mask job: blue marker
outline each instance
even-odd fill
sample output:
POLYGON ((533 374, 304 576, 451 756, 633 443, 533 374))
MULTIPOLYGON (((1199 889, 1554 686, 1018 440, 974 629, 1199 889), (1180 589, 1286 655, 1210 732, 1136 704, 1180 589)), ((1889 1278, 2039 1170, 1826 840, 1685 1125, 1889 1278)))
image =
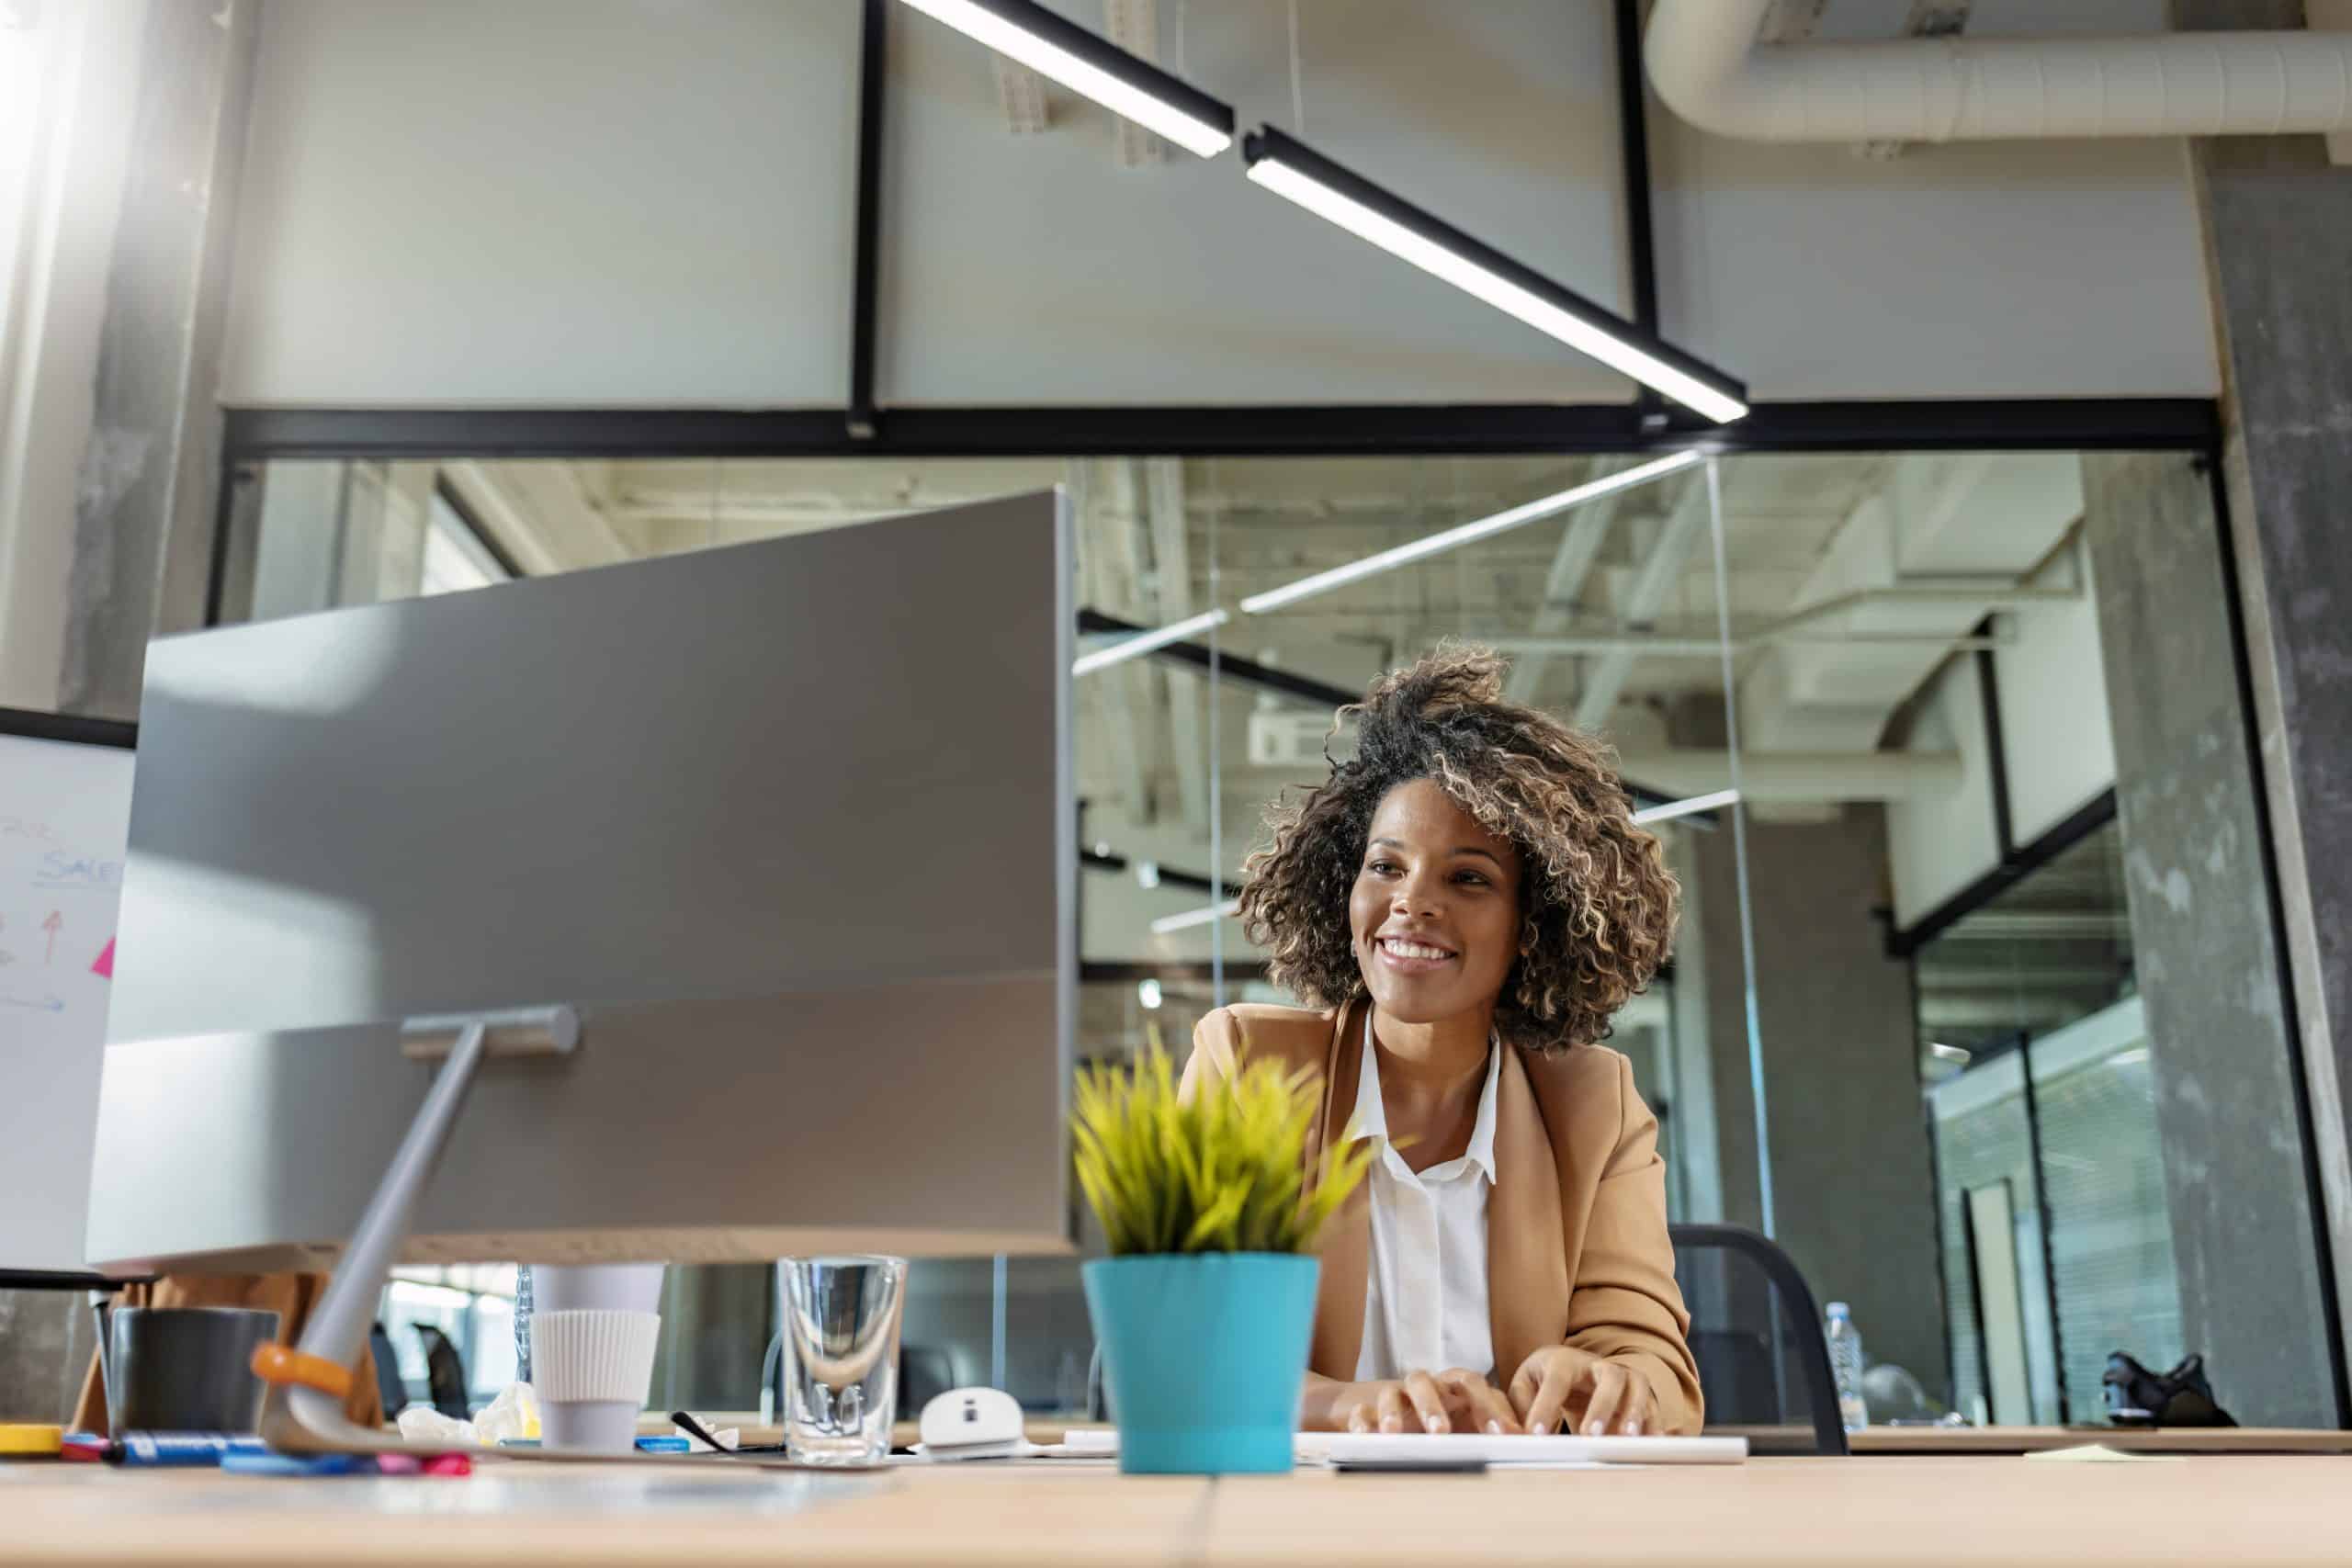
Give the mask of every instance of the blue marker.
POLYGON ((225 1455, 232 1453, 260 1455, 272 1451, 259 1437, 215 1433, 175 1433, 133 1432, 123 1434, 107 1456, 112 1462, 140 1466, 218 1466, 225 1455))
POLYGON ((374 1460, 341 1453, 317 1455, 253 1454, 232 1450, 220 1460, 220 1470, 227 1473, 305 1477, 346 1475, 363 1471, 373 1472, 374 1460))

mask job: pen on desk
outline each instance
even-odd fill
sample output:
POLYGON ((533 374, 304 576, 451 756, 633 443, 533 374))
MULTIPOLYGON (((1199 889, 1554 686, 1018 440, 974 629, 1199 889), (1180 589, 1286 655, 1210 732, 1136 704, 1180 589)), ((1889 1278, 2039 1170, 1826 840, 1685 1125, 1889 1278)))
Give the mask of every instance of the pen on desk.
POLYGON ((272 1451, 259 1437, 220 1433, 181 1433, 128 1432, 116 1440, 105 1457, 112 1463, 138 1466, 217 1466, 226 1454, 263 1455, 272 1451))

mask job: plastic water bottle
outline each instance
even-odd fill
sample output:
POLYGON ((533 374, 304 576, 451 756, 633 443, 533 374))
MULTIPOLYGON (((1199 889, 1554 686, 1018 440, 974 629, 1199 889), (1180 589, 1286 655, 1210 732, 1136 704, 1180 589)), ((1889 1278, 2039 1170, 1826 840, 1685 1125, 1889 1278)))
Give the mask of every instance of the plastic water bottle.
POLYGON ((1861 1336, 1852 1321, 1849 1303, 1832 1301, 1826 1307, 1826 1336, 1843 1427, 1849 1432, 1861 1430, 1869 1426, 1869 1416, 1861 1387, 1865 1362, 1861 1336))
POLYGON ((515 1381, 522 1383, 530 1383, 532 1373, 530 1322, 533 1312, 533 1300, 531 1269, 527 1264, 517 1268, 516 1291, 513 1317, 516 1372, 515 1381))

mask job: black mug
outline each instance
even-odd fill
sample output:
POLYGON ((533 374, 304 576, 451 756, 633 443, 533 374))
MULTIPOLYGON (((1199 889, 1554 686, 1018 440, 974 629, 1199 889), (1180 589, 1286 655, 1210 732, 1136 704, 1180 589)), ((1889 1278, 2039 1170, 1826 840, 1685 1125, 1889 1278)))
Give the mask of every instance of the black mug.
POLYGON ((133 1431, 254 1433, 257 1428, 266 1389, 249 1366, 255 1349, 277 1339, 280 1315, 274 1311, 237 1308, 114 1308, 108 1314, 104 1371, 110 1428, 117 1435, 133 1431))

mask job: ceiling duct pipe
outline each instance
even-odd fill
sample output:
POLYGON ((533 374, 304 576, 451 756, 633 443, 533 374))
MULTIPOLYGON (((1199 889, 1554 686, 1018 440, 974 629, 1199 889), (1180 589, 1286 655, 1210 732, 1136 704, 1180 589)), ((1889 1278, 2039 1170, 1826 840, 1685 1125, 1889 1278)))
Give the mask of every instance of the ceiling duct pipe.
POLYGON ((2352 33, 2301 31, 2188 32, 2100 38, 1982 39, 1959 35, 1881 41, 1761 43, 1758 36, 1773 0, 1657 0, 1645 37, 1649 79, 1666 104, 1687 121, 1721 136, 1755 141, 1834 143, 2325 133, 2352 130, 2352 33))

